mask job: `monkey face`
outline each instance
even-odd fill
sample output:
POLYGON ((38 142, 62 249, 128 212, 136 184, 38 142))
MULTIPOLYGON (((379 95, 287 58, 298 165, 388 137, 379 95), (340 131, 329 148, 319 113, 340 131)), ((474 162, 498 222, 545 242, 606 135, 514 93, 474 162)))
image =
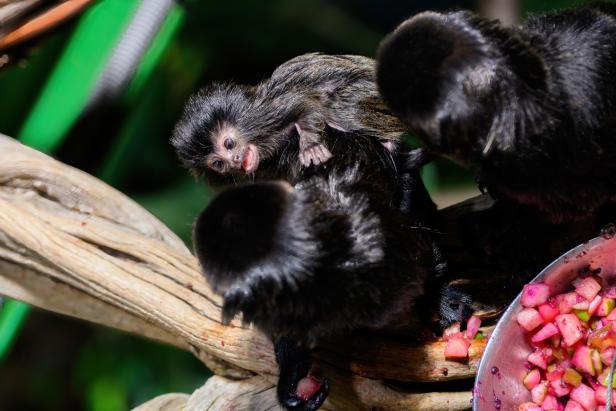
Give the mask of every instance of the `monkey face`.
POLYGON ((247 174, 252 173, 258 168, 260 157, 257 147, 253 144, 248 142, 245 137, 241 135, 237 129, 228 125, 224 125, 211 134, 212 152, 205 158, 205 165, 210 169, 220 174, 235 173, 243 173, 247 174))

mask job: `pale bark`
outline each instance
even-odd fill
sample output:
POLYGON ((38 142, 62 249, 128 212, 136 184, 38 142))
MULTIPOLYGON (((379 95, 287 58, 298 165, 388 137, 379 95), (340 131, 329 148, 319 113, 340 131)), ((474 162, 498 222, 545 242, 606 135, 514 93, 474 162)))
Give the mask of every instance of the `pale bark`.
MULTIPOLYGON (((276 370, 271 341, 263 335, 235 320, 229 327, 220 323, 220 298, 213 294, 200 273, 197 261, 181 241, 160 222, 127 197, 97 179, 28 148, 7 137, 0 136, 0 293, 29 303, 35 306, 168 343, 191 351, 217 374, 206 386, 216 385, 227 401, 236 401, 238 393, 243 392, 242 400, 259 401, 265 394, 259 390, 266 384, 274 387, 276 370), (240 378, 244 380, 233 382, 222 377, 240 378)), ((456 410, 468 408, 471 393, 402 393, 387 387, 380 381, 385 378, 409 381, 437 381, 472 377, 484 344, 474 342, 469 363, 447 362, 443 357, 443 343, 435 341, 420 345, 377 336, 354 338, 349 347, 326 347, 320 350, 316 360, 333 384, 326 408, 343 410, 373 408, 379 409, 456 410)), ((273 389, 267 389, 267 401, 274 401, 273 389)))

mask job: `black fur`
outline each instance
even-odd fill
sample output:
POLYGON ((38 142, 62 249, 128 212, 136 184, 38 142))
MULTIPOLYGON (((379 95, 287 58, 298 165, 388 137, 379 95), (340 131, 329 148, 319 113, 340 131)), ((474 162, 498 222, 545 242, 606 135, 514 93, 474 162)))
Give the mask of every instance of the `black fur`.
POLYGON ((476 168, 480 180, 496 197, 505 197, 534 207, 550 221, 557 222, 584 218, 615 197, 616 189, 616 139, 614 135, 616 115, 616 5, 599 4, 532 17, 520 28, 505 28, 495 21, 487 21, 468 12, 440 13, 422 13, 406 21, 384 40, 378 53, 377 80, 383 97, 397 115, 424 140, 433 152, 450 157, 463 164, 476 168))
POLYGON ((233 84, 214 84, 200 91, 189 99, 183 116, 177 125, 171 142, 184 165, 197 175, 203 176, 214 186, 224 186, 243 179, 262 179, 283 178, 293 181, 301 168, 296 157, 294 167, 288 170, 291 174, 283 176, 274 160, 282 155, 289 142, 298 139, 297 124, 308 134, 319 140, 327 126, 355 134, 369 136, 381 141, 396 144, 405 128, 399 120, 391 114, 379 97, 374 78, 374 61, 366 57, 345 55, 335 56, 311 53, 299 56, 279 66, 268 79, 253 87, 233 84), (266 160, 251 177, 236 173, 224 175, 207 167, 204 160, 212 151, 213 132, 219 129, 223 124, 236 128, 241 138, 257 146, 261 160, 266 160))
MULTIPOLYGON (((308 170, 301 180, 293 186, 278 182, 242 186, 222 192, 199 217, 194 230, 195 247, 207 278, 224 297, 223 315, 227 322, 241 311, 244 321, 255 324, 271 336, 287 336, 311 345, 323 338, 342 334, 358 328, 381 327, 410 311, 416 298, 423 293, 426 278, 434 271, 434 257, 430 233, 417 223, 419 217, 411 212, 400 211, 395 202, 400 183, 396 173, 396 167, 388 151, 373 139, 331 131, 327 132, 334 156, 330 164, 308 170)), ((424 203, 433 209, 431 200, 424 203)))

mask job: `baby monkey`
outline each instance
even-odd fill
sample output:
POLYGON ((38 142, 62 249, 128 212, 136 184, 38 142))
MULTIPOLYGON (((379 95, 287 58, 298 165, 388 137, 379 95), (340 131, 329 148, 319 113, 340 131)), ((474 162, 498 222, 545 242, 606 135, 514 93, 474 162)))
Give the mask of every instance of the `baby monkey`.
POLYGON ((379 96, 375 81, 374 60, 365 57, 349 55, 328 55, 317 53, 309 53, 294 58, 284 63, 275 70, 270 78, 254 86, 215 83, 201 90, 189 99, 182 117, 176 127, 171 141, 185 166, 197 176, 204 176, 212 186, 225 186, 248 175, 258 179, 285 178, 293 183, 302 168, 327 162, 331 157, 330 149, 324 144, 323 135, 327 126, 340 131, 375 138, 393 153, 405 127, 387 108, 379 96), (288 163, 286 167, 281 167, 277 158, 294 143, 299 143, 298 161, 288 163))

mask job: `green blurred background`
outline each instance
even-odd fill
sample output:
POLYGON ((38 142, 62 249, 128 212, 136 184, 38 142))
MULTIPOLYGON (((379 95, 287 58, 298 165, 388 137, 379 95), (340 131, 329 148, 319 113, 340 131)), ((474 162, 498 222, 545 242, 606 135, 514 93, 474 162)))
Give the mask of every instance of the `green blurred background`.
MULTIPOLYGON (((150 210, 188 243, 193 217, 206 205, 209 195, 204 185, 195 183, 180 167, 167 141, 186 98, 197 88, 217 79, 252 84, 267 76, 277 65, 296 55, 312 51, 374 55, 380 39, 406 17, 425 9, 479 8, 474 1, 349 0, 185 1, 174 3, 127 84, 117 94, 92 100, 98 77, 140 4, 138 0, 100 0, 87 9, 85 13, 30 45, 18 63, 0 71, 0 132, 17 138, 68 163, 100 177, 150 210)), ((10 302, 0 314, 0 410, 81 410, 104 411, 126 410, 165 392, 191 392, 204 383, 210 372, 189 353, 39 310, 32 310, 27 317, 24 307, 10 302), (19 333, 10 331, 21 326, 19 318, 26 318, 19 333)), ((476 193, 471 175, 442 160, 425 170, 424 179, 441 207, 476 193)), ((521 3, 522 14, 573 5, 573 0, 527 1, 521 3)))

